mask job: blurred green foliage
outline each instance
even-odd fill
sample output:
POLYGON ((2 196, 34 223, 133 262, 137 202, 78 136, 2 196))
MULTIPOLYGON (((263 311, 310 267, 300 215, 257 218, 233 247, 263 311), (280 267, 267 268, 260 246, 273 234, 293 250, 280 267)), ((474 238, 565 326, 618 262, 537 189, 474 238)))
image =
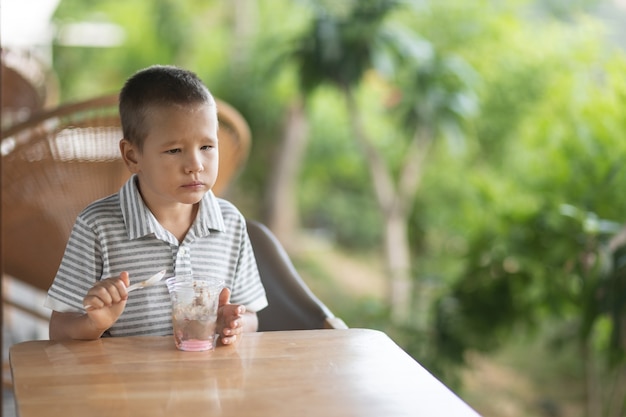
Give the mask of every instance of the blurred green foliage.
MULTIPOLYGON (((626 59, 623 52, 607 43, 603 24, 588 14, 599 1, 425 1, 401 2, 402 8, 381 15, 391 28, 394 21, 411 32, 405 40, 401 30, 386 33, 424 59, 419 73, 401 72, 392 87, 371 73, 387 69, 389 56, 382 53, 357 88, 370 99, 366 122, 389 157, 401 161, 403 135, 396 119, 390 118, 387 101, 398 91, 416 91, 414 83, 421 83, 424 93, 412 99, 423 109, 437 105, 437 86, 461 82, 449 74, 462 74, 468 89, 457 101, 459 106, 473 105, 472 117, 453 129, 442 131, 430 154, 420 192, 413 204, 409 231, 415 278, 430 304, 415 306, 416 314, 431 313, 427 331, 410 326, 395 327, 389 324, 389 305, 369 299, 345 303, 348 293, 333 299, 334 284, 328 281, 328 305, 351 325, 383 328, 409 352, 452 385, 456 364, 462 363, 468 349, 494 351, 516 333, 541 334, 542 323, 550 320, 554 345, 577 344, 614 368, 625 362, 626 345, 626 297, 625 250, 623 244, 610 246, 626 222, 626 174, 624 170, 626 155, 626 59)), ((64 102, 118 90, 126 77, 142 67, 158 63, 181 65, 196 71, 216 95, 237 107, 252 126, 253 144, 250 161, 231 196, 248 216, 257 217, 262 213, 265 186, 281 132, 285 108, 303 90, 320 83, 309 67, 299 67, 285 55, 316 21, 308 2, 281 0, 261 2, 99 0, 91 2, 62 0, 55 17, 57 24, 85 20, 103 20, 116 23, 126 30, 126 44, 109 49, 54 47, 54 63, 64 102)), ((370 253, 380 246, 381 224, 365 163, 350 135, 345 106, 338 90, 323 86, 306 98, 311 135, 297 190, 303 226, 323 231, 343 248, 370 253)), ((359 74, 333 73, 340 82, 356 82, 359 74)), ((358 53, 361 42, 375 42, 368 38, 355 38, 350 53, 358 53)), ((421 121, 408 111, 403 117, 427 123, 432 121, 424 109, 421 121)), ((320 270, 306 261, 300 265, 315 275, 320 270)), ((386 7, 393 2, 371 2, 372 6, 386 7)), ((312 46, 301 53, 322 54, 312 46)), ((350 9, 348 0, 333 7, 350 9)), ((383 23, 364 19, 364 25, 383 23)), ((393 57, 401 64, 402 52, 393 57)))

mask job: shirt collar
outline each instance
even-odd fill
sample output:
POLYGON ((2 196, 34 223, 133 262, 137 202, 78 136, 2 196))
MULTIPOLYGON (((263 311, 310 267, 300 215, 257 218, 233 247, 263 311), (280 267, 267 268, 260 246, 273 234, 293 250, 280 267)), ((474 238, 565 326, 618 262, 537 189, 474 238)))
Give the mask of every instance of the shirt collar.
MULTIPOLYGON (((129 239, 137 239, 152 234, 163 240, 170 240, 163 236, 165 231, 145 204, 139 192, 136 175, 133 175, 121 188, 119 194, 121 211, 123 216, 129 239)), ((221 232, 225 231, 225 225, 218 199, 211 190, 205 194, 200 202, 199 209, 196 218, 187 235, 186 240, 191 237, 200 237, 208 235, 213 231, 221 232)))

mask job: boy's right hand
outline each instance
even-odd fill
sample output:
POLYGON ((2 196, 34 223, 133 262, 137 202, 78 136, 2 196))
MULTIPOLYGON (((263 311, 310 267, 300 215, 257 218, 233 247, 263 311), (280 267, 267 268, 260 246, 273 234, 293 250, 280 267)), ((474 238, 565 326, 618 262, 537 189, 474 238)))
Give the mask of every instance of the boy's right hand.
POLYGON ((83 304, 90 320, 97 329, 104 331, 111 327, 117 320, 124 310, 128 296, 126 289, 129 285, 129 277, 128 272, 122 272, 119 277, 105 279, 100 281, 91 288, 83 299, 83 304))

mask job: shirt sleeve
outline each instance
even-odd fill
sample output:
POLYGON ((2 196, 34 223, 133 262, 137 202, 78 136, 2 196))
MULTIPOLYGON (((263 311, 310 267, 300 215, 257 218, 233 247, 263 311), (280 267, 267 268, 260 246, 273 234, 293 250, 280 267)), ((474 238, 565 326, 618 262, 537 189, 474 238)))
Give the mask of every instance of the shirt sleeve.
POLYGON ((254 312, 259 311, 268 306, 265 290, 262 284, 252 246, 248 235, 245 223, 245 219, 242 215, 239 230, 241 242, 235 280, 234 278, 231 299, 231 303, 244 305, 247 311, 254 312))
POLYGON ((83 312, 83 299, 86 294, 99 278, 102 272, 101 252, 98 237, 90 227, 79 217, 73 227, 58 271, 48 292, 44 305, 53 310, 61 312, 83 312))

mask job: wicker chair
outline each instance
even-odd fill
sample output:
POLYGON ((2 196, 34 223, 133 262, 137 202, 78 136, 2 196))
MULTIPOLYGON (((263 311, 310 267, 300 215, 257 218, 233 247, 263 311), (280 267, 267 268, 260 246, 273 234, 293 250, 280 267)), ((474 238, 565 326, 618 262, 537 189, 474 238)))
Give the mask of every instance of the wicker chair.
POLYGON ((25 50, 16 50, 3 47, 0 51, 0 94, 1 128, 5 129, 15 124, 26 120, 33 115, 43 110, 46 106, 50 107, 56 105, 58 81, 51 70, 32 52, 25 50))

